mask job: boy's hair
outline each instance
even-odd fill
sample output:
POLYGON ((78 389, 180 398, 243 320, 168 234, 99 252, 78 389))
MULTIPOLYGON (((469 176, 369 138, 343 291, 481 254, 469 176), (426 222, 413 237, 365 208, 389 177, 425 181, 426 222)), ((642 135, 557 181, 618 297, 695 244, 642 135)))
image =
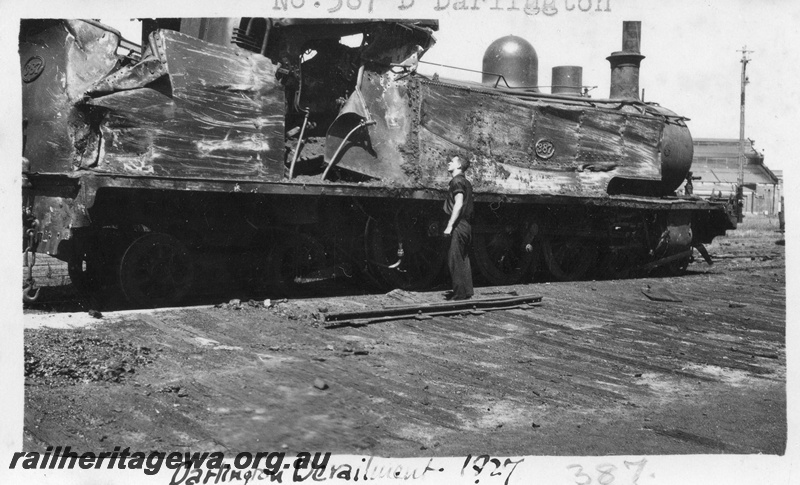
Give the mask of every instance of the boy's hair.
POLYGON ((461 153, 455 152, 450 154, 450 160, 456 157, 459 159, 461 170, 465 172, 468 170, 471 164, 470 158, 461 153))

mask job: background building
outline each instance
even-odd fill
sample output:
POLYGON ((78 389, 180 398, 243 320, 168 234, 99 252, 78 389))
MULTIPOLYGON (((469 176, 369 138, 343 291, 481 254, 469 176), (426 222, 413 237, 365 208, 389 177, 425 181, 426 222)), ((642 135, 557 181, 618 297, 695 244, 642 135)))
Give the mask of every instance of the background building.
MULTIPOLYGON (((703 197, 719 196, 726 198, 735 194, 739 176, 739 139, 727 139, 695 138, 694 143, 694 154, 692 166, 693 180, 693 194, 703 197)), ((775 216, 779 212, 782 193, 782 179, 764 164, 764 156, 755 150, 752 140, 745 140, 744 187, 744 213, 764 213, 775 216)))

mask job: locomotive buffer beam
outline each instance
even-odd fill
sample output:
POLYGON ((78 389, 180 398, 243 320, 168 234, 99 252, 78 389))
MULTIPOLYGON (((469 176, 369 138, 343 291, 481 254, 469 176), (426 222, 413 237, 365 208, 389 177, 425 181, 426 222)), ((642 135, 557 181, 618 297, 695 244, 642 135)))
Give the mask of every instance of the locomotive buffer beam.
POLYGON ((435 303, 426 303, 420 304, 388 307, 380 310, 374 310, 334 313, 327 314, 325 318, 326 328, 337 328, 347 326, 359 326, 378 322, 413 318, 419 320, 426 320, 438 316, 443 316, 459 314, 468 314, 479 315, 489 311, 519 308, 526 309, 541 305, 542 296, 524 295, 520 296, 435 303))

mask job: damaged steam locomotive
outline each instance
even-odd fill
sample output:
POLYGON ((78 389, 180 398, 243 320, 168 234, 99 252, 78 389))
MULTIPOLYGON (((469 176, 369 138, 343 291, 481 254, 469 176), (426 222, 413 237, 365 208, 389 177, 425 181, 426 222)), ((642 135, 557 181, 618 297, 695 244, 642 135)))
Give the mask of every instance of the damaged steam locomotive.
MULTIPOLYGON (((617 278, 659 270, 677 274, 686 269, 695 248, 710 262, 702 245, 736 227, 732 204, 676 195, 692 164, 692 140, 683 118, 638 96, 640 22, 623 23, 623 51, 612 53, 610 99, 592 99, 581 90, 580 67, 556 66, 551 94, 537 88, 536 52, 525 42, 510 35, 487 48, 482 84, 425 77, 416 71, 420 58, 433 44, 437 21, 411 20, 219 18, 215 19, 143 19, 143 48, 126 40, 114 29, 90 20, 22 20, 20 40, 23 94, 23 205, 26 251, 45 253, 67 262, 72 282, 89 293, 120 292, 134 305, 149 306, 178 302, 189 292, 211 288, 226 278, 255 291, 327 278, 356 276, 386 288, 424 289, 433 286, 444 265, 442 201, 447 181, 447 154, 458 153, 473 160, 470 174, 476 193, 473 252, 475 275, 492 285, 549 279, 617 278), (360 36, 352 47, 340 40, 360 36)), ((28 300, 36 297, 31 277, 24 290, 28 300)))

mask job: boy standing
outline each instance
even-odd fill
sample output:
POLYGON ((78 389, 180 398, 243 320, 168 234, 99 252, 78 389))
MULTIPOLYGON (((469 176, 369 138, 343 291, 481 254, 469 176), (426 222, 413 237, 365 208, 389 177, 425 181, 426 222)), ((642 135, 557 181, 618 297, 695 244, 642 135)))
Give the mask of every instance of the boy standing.
POLYGON ((449 186, 448 194, 444 204, 444 210, 450 217, 443 235, 451 237, 448 255, 448 265, 452 278, 453 290, 447 299, 464 300, 472 297, 474 293, 472 279, 471 267, 468 253, 471 245, 471 222, 473 211, 473 203, 472 186, 463 174, 469 167, 469 160, 454 155, 448 164, 448 171, 452 176, 449 186))

